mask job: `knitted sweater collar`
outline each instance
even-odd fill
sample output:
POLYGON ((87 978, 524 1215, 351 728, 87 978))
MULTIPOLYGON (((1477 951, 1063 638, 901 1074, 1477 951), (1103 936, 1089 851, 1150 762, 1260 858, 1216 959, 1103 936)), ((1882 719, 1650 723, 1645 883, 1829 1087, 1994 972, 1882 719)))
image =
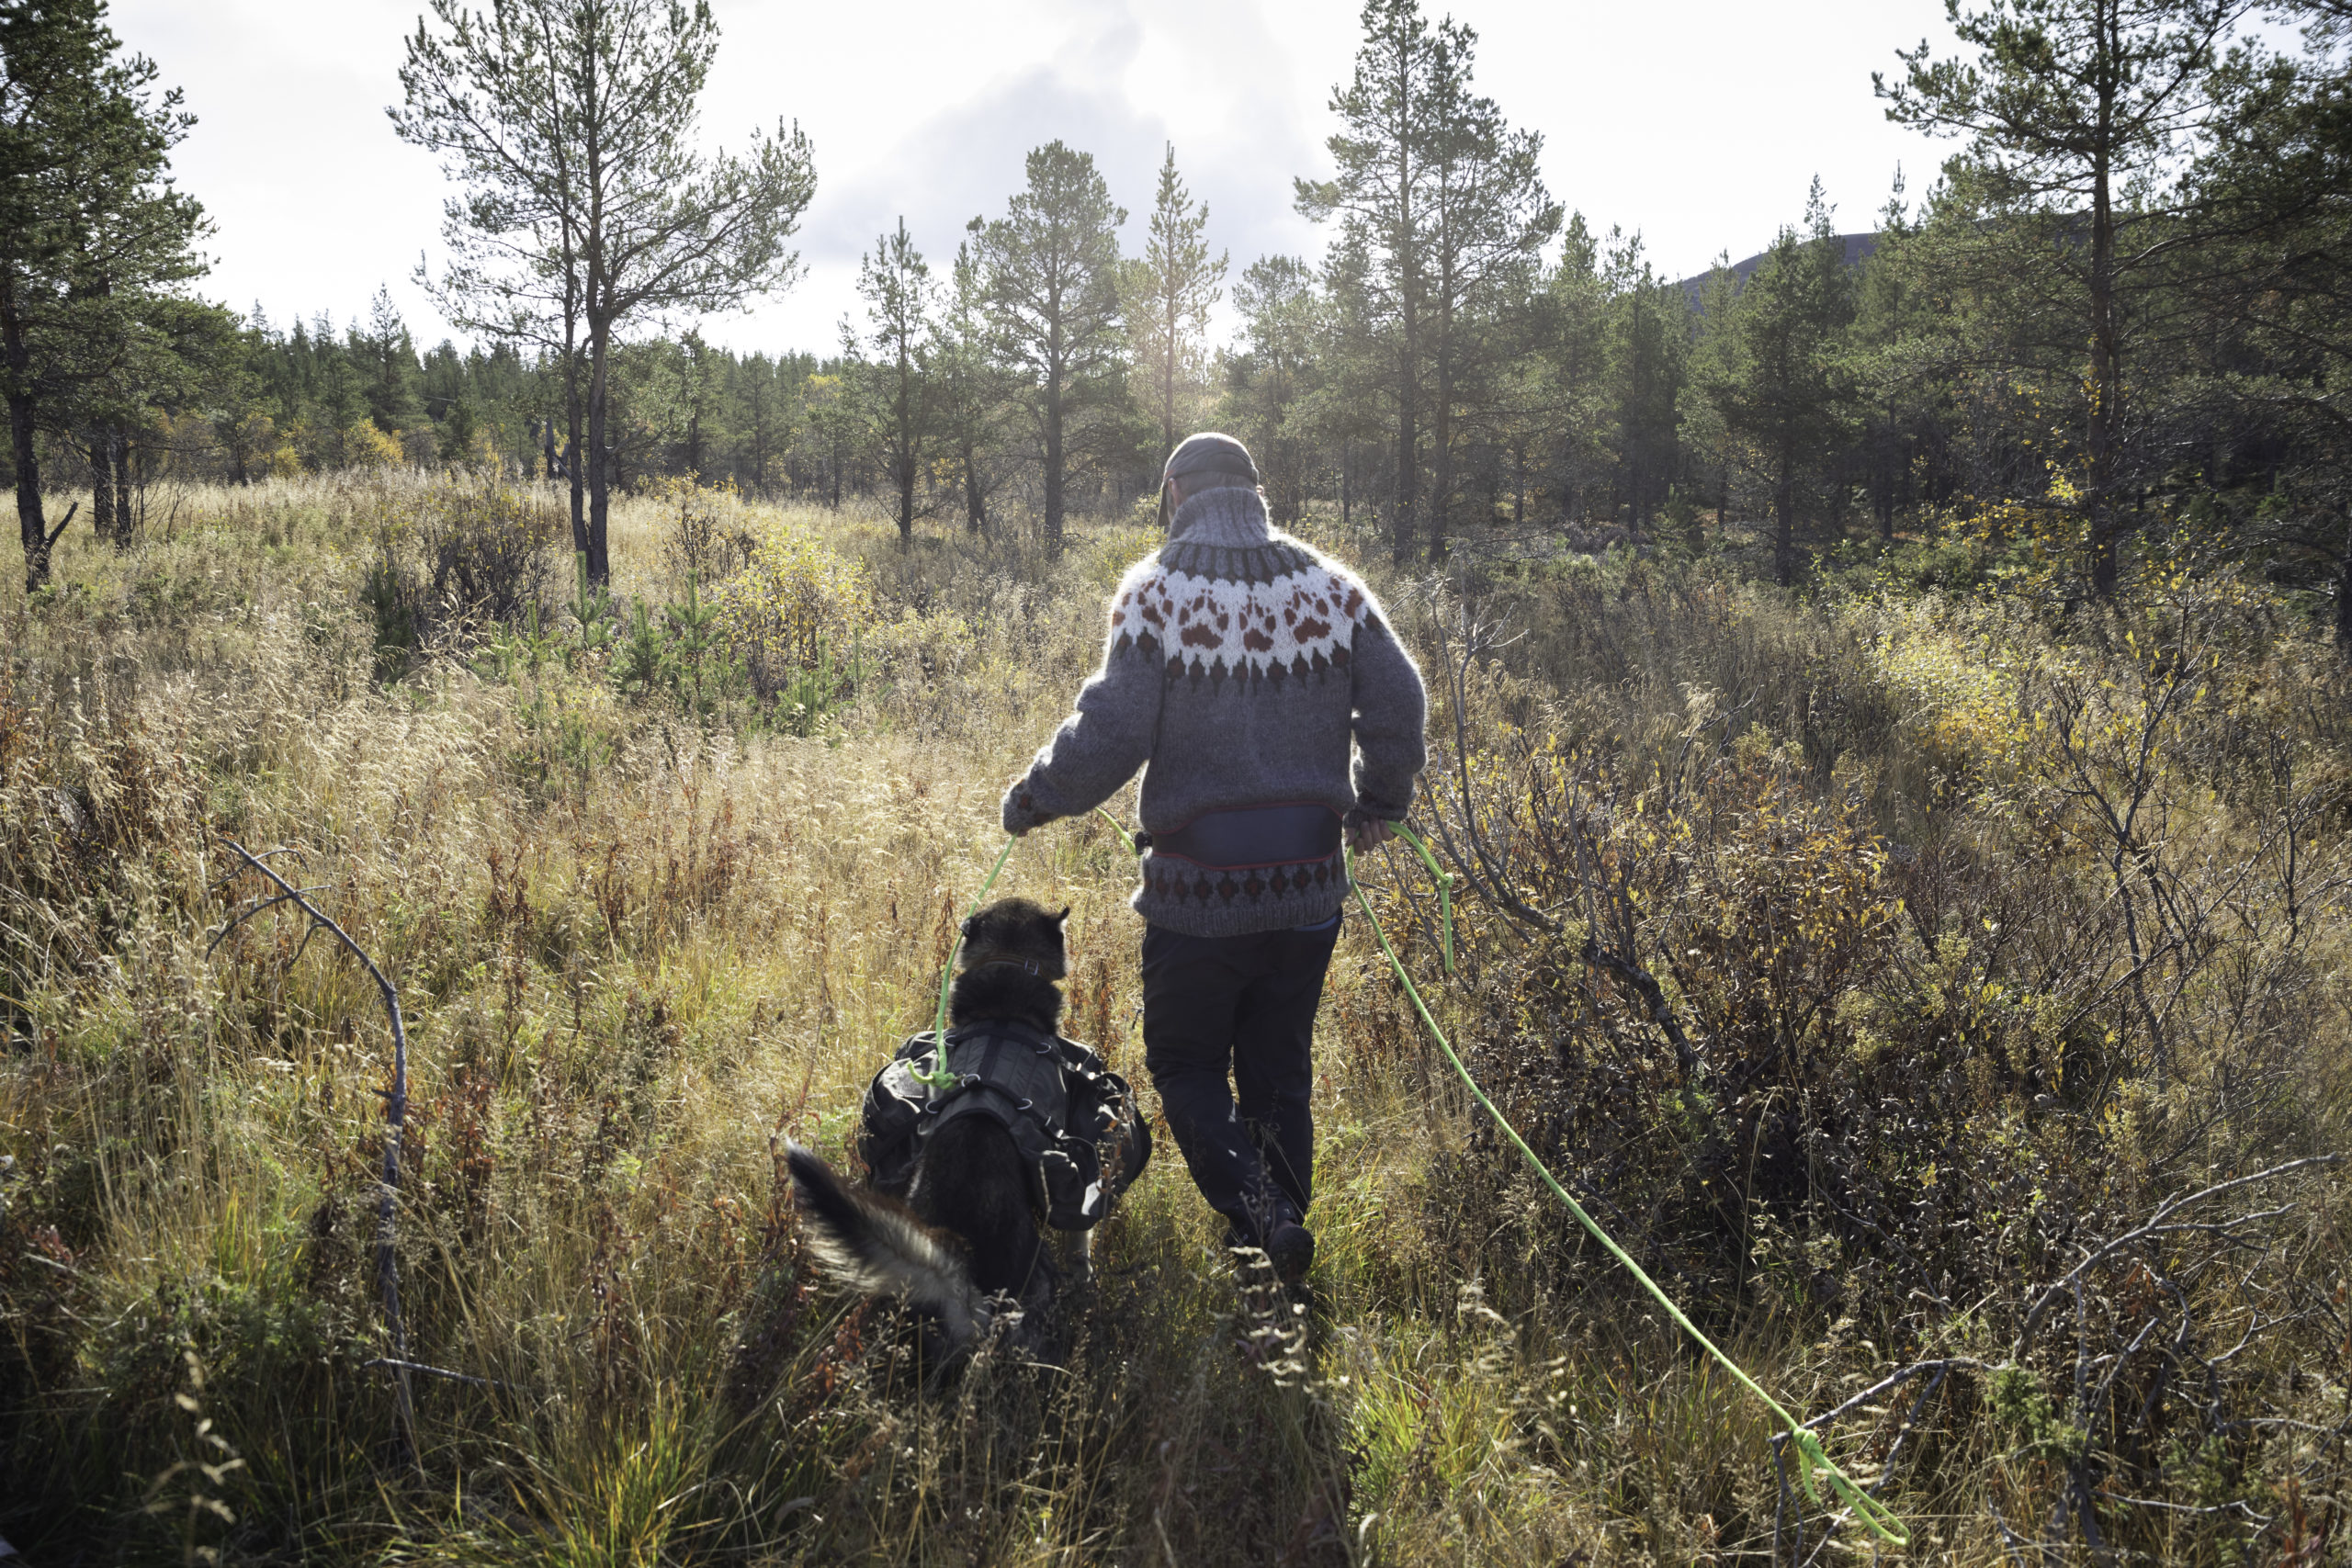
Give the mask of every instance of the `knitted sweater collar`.
POLYGON ((1269 520, 1263 500, 1254 487, 1228 486, 1207 490, 1184 500, 1170 524, 1169 542, 1223 548, 1248 548, 1262 547, 1270 542, 1269 520))

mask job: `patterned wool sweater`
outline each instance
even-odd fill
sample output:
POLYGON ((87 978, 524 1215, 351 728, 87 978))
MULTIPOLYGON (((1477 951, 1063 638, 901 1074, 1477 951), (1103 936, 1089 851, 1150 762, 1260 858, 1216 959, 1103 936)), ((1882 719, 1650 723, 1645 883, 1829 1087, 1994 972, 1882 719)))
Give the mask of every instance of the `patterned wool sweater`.
MULTIPOLYGON (((1004 797, 1003 824, 1012 832, 1091 810, 1143 766, 1139 815, 1148 833, 1171 834, 1207 811, 1309 802, 1394 820, 1407 815, 1424 761, 1425 692, 1419 673, 1369 592, 1343 568, 1271 525, 1254 489, 1214 488, 1185 501, 1171 522, 1167 545, 1129 570, 1111 599, 1107 652, 1066 720, 1004 797)), ((1159 852, 1146 852, 1133 906, 1149 923, 1197 937, 1247 934, 1323 921, 1336 913, 1347 889, 1337 851, 1326 859, 1228 873, 1159 852)))

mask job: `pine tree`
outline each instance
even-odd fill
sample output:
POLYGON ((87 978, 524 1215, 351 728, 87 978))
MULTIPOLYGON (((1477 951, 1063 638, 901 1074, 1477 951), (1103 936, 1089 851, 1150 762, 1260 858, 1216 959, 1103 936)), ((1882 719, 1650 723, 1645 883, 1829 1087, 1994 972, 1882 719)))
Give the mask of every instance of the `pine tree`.
POLYGON ((829 505, 837 512, 842 505, 846 473, 861 421, 855 385, 840 374, 813 373, 806 377, 800 390, 803 427, 811 457, 827 490, 829 505))
MULTIPOLYGON (((2199 399, 2238 429, 2254 432, 2266 472, 2247 539, 2278 580, 2317 587, 2330 601, 2338 650, 2352 658, 2352 0, 2303 0, 2295 9, 2306 25, 2304 55, 2241 58, 2221 84, 2227 133, 2215 135, 2191 174, 2185 203, 2203 214, 2216 241, 2187 248, 2166 274, 2176 298, 2168 312, 2205 351, 2190 369, 2199 399)), ((2203 477, 2217 485, 2228 463, 2217 459, 2203 477)))
POLYGON ((1915 129, 1967 139, 1950 169, 1966 201, 1999 222, 1985 231, 1978 257, 1995 275, 2054 267, 2076 296, 2074 344, 2086 345, 2083 491, 2091 589, 2102 599, 2114 593, 2124 515, 2116 504, 2126 389, 2127 324, 2124 299, 2135 274, 2162 258, 2163 247, 2126 245, 2130 231, 2175 218, 2159 196, 2165 165, 2193 143, 2210 118, 2218 48, 2250 0, 1991 0, 1971 11, 1950 0, 1954 33, 1974 58, 1933 59, 1926 43, 1903 54, 1905 79, 1892 87, 1873 73, 1889 118, 1915 129))
POLYGON ((1470 91, 1476 32, 1449 22, 1437 31, 1427 100, 1430 132, 1424 164, 1430 174, 1427 306, 1430 355, 1431 479, 1428 548, 1433 559, 1445 550, 1465 395, 1476 381, 1492 377, 1515 334, 1496 330, 1528 299, 1544 247, 1558 231, 1564 212, 1541 180, 1541 135, 1510 130, 1495 102, 1470 91))
POLYGON ((1679 286, 1657 277, 1637 233, 1629 237, 1612 227, 1602 276, 1611 301, 1607 345, 1616 452, 1612 516, 1622 509, 1627 525, 1639 530, 1667 499, 1679 456, 1679 399, 1687 378, 1690 341, 1688 301, 1679 286))
POLYGON ((1600 269, 1600 243, 1579 212, 1569 219, 1558 255, 1533 303, 1534 321, 1528 351, 1541 365, 1539 423, 1548 450, 1537 465, 1562 519, 1582 517, 1593 495, 1608 486, 1612 460, 1608 441, 1611 300, 1600 269))
POLYGON ((1415 0, 1368 0, 1360 18, 1363 36, 1349 85, 1335 90, 1329 105, 1342 126, 1326 143, 1340 171, 1332 181, 1295 181, 1296 209, 1310 220, 1339 224, 1328 273, 1332 293, 1346 296, 1346 313, 1363 325, 1389 367, 1385 390, 1393 408, 1395 460, 1392 551, 1399 565, 1413 557, 1420 500, 1422 385, 1431 227, 1433 115, 1442 94, 1441 41, 1460 31, 1449 18, 1433 33, 1415 0))
POLYGON ((992 328, 1000 351, 1029 381, 1028 403, 1043 449, 1044 535, 1049 550, 1059 552, 1064 534, 1069 424, 1074 412, 1103 397, 1117 384, 1125 344, 1117 292, 1119 267, 1116 231, 1127 213, 1114 203, 1091 157, 1055 141, 1028 153, 1026 188, 1012 199, 1008 215, 983 227, 975 254, 988 278, 992 328))
POLYGON ((1845 335, 1855 317, 1853 280, 1816 177, 1809 195, 1804 230, 1785 226, 1733 304, 1724 355, 1706 389, 1733 436, 1745 444, 1772 498, 1775 577, 1783 587, 1794 581, 1794 523, 1803 484, 1824 470, 1829 453, 1844 434, 1851 399, 1845 335))
POLYGON ((416 387, 420 372, 413 339, 385 285, 380 285, 372 299, 368 325, 364 329, 356 323, 350 330, 349 350, 361 366, 369 415, 379 429, 393 436, 401 434, 420 412, 416 387))
POLYGON ((1168 142, 1148 224, 1143 255, 1127 264, 1126 319, 1131 352, 1152 412, 1160 428, 1162 462, 1178 442, 1180 389, 1189 389, 1201 381, 1209 312, 1219 299, 1229 259, 1225 252, 1212 259, 1204 236, 1209 213, 1205 204, 1194 204, 1178 172, 1171 143, 1168 142))
POLYGON ((866 387, 861 401, 871 440, 896 494, 898 529, 902 548, 911 544, 917 491, 933 422, 936 292, 927 262, 912 245, 902 216, 894 233, 878 237, 875 250, 862 258, 858 291, 866 303, 867 330, 862 337, 844 323, 844 354, 865 356, 866 387))
POLYGON ((788 440, 789 429, 775 363, 763 354, 754 354, 736 364, 731 380, 731 398, 737 412, 737 424, 746 444, 738 460, 737 471, 740 479, 748 462, 749 483, 744 487, 757 496, 769 495, 771 465, 788 440))
POLYGON ((1894 541, 1896 510, 1912 502, 1912 468, 1923 428, 1932 422, 1933 382, 1924 383, 1911 359, 1917 338, 1930 321, 1929 299, 1920 285, 1908 245, 1917 233, 1904 201, 1904 180, 1899 167, 1890 198, 1880 216, 1874 249, 1857 279, 1855 327, 1851 344, 1853 378, 1862 410, 1864 451, 1871 504, 1883 543, 1894 541))
POLYGON ((194 245, 206 228, 200 207, 168 184, 168 153, 192 123, 175 89, 154 95, 155 66, 141 56, 120 57, 100 0, 0 0, 0 393, 7 402, 28 591, 45 584, 57 531, 48 525, 41 494, 38 436, 97 428, 92 446, 107 506, 108 535, 119 544, 128 541, 130 461, 125 430, 139 411, 185 385, 202 361, 225 350, 234 328, 225 313, 178 296, 174 288, 204 271, 194 245))
MULTIPOLYGON (((971 241, 959 244, 941 326, 934 372, 940 434, 953 448, 965 502, 967 529, 977 535, 986 527, 988 496, 991 488, 991 458, 1001 439, 1002 412, 1010 389, 991 336, 987 283, 971 241)), ((982 225, 977 218, 970 226, 977 232, 982 225)))
POLYGON ((607 423, 614 346, 628 323, 650 316, 722 311, 794 281, 798 259, 786 246, 815 189, 808 141, 783 122, 740 157, 696 151, 697 103, 717 51, 718 28, 707 0, 495 0, 487 16, 467 10, 464 0, 432 0, 439 32, 421 20, 401 73, 405 105, 390 112, 401 137, 439 153, 465 194, 449 199, 443 227, 455 259, 438 284, 438 293, 485 330, 571 348, 574 332, 584 333, 586 520, 574 519, 594 581, 610 580, 606 535, 611 481, 607 423))
POLYGON ((1227 427, 1242 432, 1260 466, 1272 517, 1279 524, 1295 524, 1303 513, 1307 481, 1308 439, 1298 417, 1315 370, 1323 322, 1312 269, 1301 259, 1285 256, 1263 257, 1244 272, 1234 292, 1242 319, 1245 351, 1229 358, 1227 427))

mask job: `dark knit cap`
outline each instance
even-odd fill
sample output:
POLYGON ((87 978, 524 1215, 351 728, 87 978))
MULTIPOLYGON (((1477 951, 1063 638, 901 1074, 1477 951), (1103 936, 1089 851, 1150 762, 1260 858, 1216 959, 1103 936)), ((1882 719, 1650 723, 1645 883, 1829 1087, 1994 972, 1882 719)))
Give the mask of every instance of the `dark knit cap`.
POLYGON ((1173 479, 1202 472, 1216 472, 1236 477, 1254 485, 1260 482, 1259 473, 1245 446, 1237 438, 1213 432, 1194 434, 1182 441, 1170 456, 1164 468, 1163 479, 1173 479))

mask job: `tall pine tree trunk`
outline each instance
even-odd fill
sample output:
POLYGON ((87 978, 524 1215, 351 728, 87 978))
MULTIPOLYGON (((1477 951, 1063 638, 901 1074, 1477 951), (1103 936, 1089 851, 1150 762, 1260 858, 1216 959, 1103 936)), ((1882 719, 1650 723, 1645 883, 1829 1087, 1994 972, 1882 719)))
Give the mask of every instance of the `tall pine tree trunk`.
POLYGON ((2117 589, 2119 520, 2113 496, 2120 381, 2114 295, 2114 229, 2109 166, 2103 151, 2095 162, 2089 288, 2093 358, 2086 444, 2089 465, 2089 566, 2093 594, 2102 600, 2111 600, 2117 589))
POLYGON ((1163 466, 1173 453, 1176 444, 1173 397, 1176 350, 1179 312, 1172 290, 1173 281, 1171 275, 1170 296, 1165 299, 1166 314, 1163 325, 1166 334, 1163 341, 1162 399, 1163 444, 1161 459, 1163 466))
POLYGON ((1398 94, 1395 133, 1397 217, 1395 259, 1401 330, 1395 513, 1392 519, 1392 558, 1400 567, 1410 563, 1414 549, 1418 501, 1418 404, 1419 256, 1414 196, 1417 173, 1414 163, 1417 109, 1410 63, 1400 56, 1396 61, 1398 94))
POLYGON ((1060 370, 1057 367, 1048 371, 1045 406, 1044 537, 1049 554, 1058 555, 1062 547, 1064 530, 1064 401, 1060 370))
POLYGON ((1410 564, 1414 553, 1418 469, 1417 393, 1413 333, 1408 311, 1400 362, 1398 420, 1396 446, 1395 505, 1392 519, 1392 559, 1399 566, 1410 564))
POLYGON ((961 444, 961 457, 968 531, 976 535, 981 533, 986 525, 984 498, 978 468, 976 445, 967 437, 961 444))
POLYGON ((903 332, 899 337, 896 416, 898 445, 894 466, 899 496, 898 526, 901 548, 910 547, 914 508, 914 491, 919 474, 920 455, 915 445, 912 375, 903 332))
POLYGON ((120 547, 124 540, 118 535, 111 453, 114 434, 111 427, 101 425, 89 434, 87 447, 91 478, 94 532, 99 539, 120 547))
POLYGON ((587 469, 588 511, 586 532, 589 578, 592 583, 602 585, 610 583, 608 536, 610 468, 607 443, 607 411, 609 323, 599 322, 592 314, 590 321, 591 369, 587 413, 587 439, 582 461, 574 466, 587 469))
POLYGON ((131 544, 137 521, 130 479, 129 431, 118 426, 109 428, 107 434, 115 500, 115 545, 119 550, 127 550, 131 544))
POLYGON ((586 524, 584 479, 578 456, 583 448, 583 401, 579 382, 576 350, 566 349, 566 396, 567 442, 562 467, 568 484, 570 512, 575 554, 585 555, 589 548, 589 536, 586 524))
POLYGON ((48 582, 51 547, 56 536, 46 529, 35 440, 36 423, 33 400, 29 396, 12 393, 8 400, 16 479, 16 491, 28 594, 39 590, 48 582))
POLYGON ((28 388, 30 354, 18 308, 13 274, 0 267, 0 350, 10 372, 7 400, 16 481, 16 493, 28 594, 38 591, 48 583, 51 550, 56 537, 46 526, 36 445, 37 408, 28 388))
POLYGON ((1434 407, 1432 412, 1432 473, 1428 511, 1430 521, 1427 552, 1431 564, 1445 558, 1453 478, 1453 379, 1451 359, 1451 307, 1442 302, 1437 328, 1436 381, 1434 407))

